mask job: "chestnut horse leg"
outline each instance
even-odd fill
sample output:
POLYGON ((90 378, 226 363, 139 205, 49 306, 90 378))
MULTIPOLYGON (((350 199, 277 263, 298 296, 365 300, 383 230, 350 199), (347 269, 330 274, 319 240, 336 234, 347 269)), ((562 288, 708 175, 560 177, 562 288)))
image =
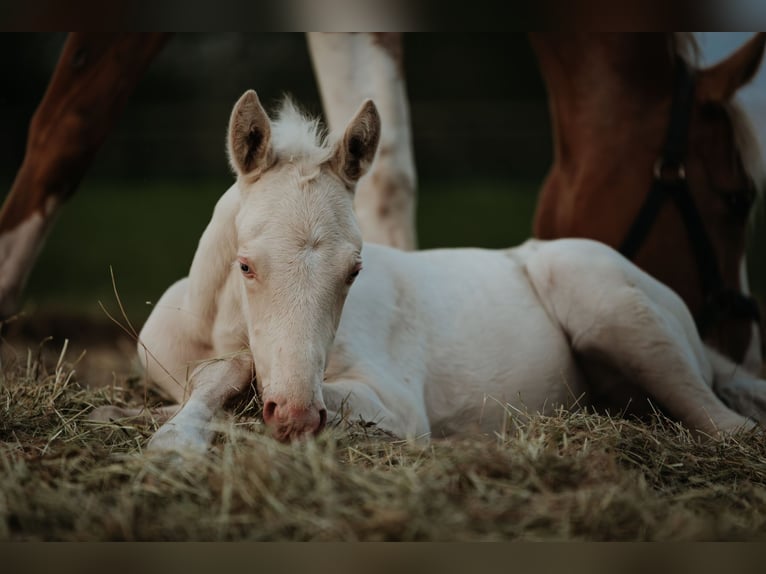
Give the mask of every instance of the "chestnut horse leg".
POLYGON ((364 240, 408 250, 416 249, 415 215, 416 181, 409 112, 403 69, 401 34, 341 34, 309 33, 308 43, 329 127, 333 130, 343 126, 354 113, 365 98, 372 98, 378 107, 382 124, 381 138, 378 153, 369 173, 359 181, 356 192, 355 209, 364 240))
POLYGON ((74 192, 148 65, 165 43, 168 35, 157 33, 135 34, 73 33, 68 36, 47 90, 31 121, 24 159, 0 213, 0 318, 8 316, 17 310, 24 285, 62 203, 74 192))

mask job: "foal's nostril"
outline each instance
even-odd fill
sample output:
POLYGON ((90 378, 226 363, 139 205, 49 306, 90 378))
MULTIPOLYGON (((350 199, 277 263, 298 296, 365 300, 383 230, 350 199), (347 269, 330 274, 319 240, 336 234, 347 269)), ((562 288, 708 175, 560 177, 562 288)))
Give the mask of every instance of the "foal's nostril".
POLYGON ((263 416, 264 420, 267 424, 274 419, 276 413, 277 405, 275 401, 269 401, 264 404, 263 410, 263 416))
POLYGON ((275 401, 266 401, 263 406, 263 420, 282 440, 286 440, 308 434, 316 435, 326 427, 327 417, 327 410, 308 407, 292 408, 283 404, 279 404, 275 401))

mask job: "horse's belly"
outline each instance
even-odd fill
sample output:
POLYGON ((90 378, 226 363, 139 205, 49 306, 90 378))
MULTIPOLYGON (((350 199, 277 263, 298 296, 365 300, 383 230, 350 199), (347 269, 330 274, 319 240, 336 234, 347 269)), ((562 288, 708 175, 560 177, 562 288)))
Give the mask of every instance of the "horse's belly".
POLYGON ((498 362, 494 373, 486 374, 486 369, 476 368, 476 376, 466 372, 459 380, 453 377, 445 377, 441 380, 433 380, 431 386, 436 390, 427 398, 433 436, 457 433, 472 432, 478 428, 484 432, 501 431, 509 417, 523 418, 528 414, 548 414, 560 406, 569 407, 575 404, 584 391, 583 379, 565 341, 553 341, 549 340, 545 347, 521 345, 508 352, 508 356, 498 362))
POLYGON ((583 379, 566 337, 557 323, 552 320, 522 277, 515 278, 508 288, 514 297, 505 297, 503 302, 493 301, 491 293, 483 304, 475 307, 460 321, 452 339, 440 342, 430 363, 430 376, 426 384, 426 402, 434 436, 478 429, 488 432, 500 430, 509 415, 515 416, 520 413, 549 413, 560 405, 569 406, 574 405, 584 390, 583 379))

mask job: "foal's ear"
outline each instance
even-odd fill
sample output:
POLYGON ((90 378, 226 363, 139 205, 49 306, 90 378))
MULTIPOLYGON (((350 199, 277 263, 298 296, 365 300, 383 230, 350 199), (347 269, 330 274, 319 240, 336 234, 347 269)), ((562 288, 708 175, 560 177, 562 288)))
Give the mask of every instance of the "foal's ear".
POLYGON ((242 95, 233 108, 229 124, 227 142, 228 153, 230 164, 237 175, 243 175, 254 174, 268 166, 271 154, 270 139, 271 131, 269 118, 262 106, 255 91, 249 90, 242 95))
POLYGON ((341 141, 337 144, 334 154, 329 161, 331 167, 349 186, 353 186, 368 170, 373 160, 379 143, 381 124, 378 112, 374 103, 368 99, 362 105, 354 117, 349 123, 341 141))
POLYGON ((760 32, 753 37, 725 60, 709 68, 700 71, 697 80, 697 99, 703 102, 723 103, 729 101, 734 95, 736 91, 751 80, 759 68, 766 43, 766 33, 760 32))

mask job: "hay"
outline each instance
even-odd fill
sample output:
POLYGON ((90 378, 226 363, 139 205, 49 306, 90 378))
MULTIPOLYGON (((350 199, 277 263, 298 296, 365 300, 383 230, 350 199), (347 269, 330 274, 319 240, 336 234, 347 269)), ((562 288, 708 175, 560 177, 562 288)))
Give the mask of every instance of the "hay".
POLYGON ((152 426, 90 423, 86 415, 94 406, 156 404, 159 398, 146 392, 139 378, 123 378, 107 388, 89 389, 80 385, 61 356, 52 366, 31 354, 0 366, 0 539, 7 540, 730 540, 762 539, 766 530, 766 450, 762 435, 744 434, 724 440, 700 442, 660 415, 648 424, 580 412, 562 412, 552 417, 532 416, 502 436, 439 440, 424 449, 399 441, 366 424, 344 422, 315 440, 285 446, 266 436, 254 402, 246 402, 222 422, 217 443, 207 456, 177 461, 142 452, 152 426))

